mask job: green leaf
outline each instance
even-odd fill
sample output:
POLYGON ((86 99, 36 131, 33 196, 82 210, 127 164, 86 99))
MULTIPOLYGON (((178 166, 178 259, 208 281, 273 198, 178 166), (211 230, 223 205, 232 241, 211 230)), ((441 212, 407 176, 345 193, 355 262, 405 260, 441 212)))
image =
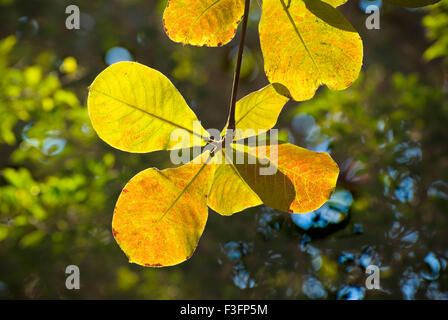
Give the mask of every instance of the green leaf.
POLYGON ((7 238, 9 231, 9 227, 8 227, 5 225, 0 225, 0 242, 7 238))
POLYGON ((27 234, 23 237, 21 239, 19 243, 22 248, 26 248, 35 246, 41 242, 45 236, 45 233, 41 230, 36 230, 27 234))
MULTIPOLYGON (((440 1, 441 0, 384 0, 398 6, 400 6, 410 8, 424 7, 425 6, 434 4, 440 1)), ((375 1, 373 0, 367 0, 370 1, 375 1)))

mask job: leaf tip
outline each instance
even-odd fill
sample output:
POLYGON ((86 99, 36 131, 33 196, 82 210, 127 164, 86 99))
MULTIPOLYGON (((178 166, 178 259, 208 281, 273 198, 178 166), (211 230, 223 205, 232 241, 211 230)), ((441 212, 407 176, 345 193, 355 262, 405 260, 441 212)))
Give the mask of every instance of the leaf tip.
POLYGON ((288 88, 284 85, 280 83, 274 83, 272 84, 274 88, 277 93, 290 99, 292 99, 292 96, 288 88))

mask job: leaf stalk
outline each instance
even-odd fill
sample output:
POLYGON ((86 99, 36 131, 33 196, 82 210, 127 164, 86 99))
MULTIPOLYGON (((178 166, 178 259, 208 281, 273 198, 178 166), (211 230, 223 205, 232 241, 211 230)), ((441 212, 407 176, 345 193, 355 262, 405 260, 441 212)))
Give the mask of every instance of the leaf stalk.
POLYGON ((240 40, 238 51, 236 66, 235 70, 230 103, 229 110, 228 124, 224 140, 228 139, 233 140, 234 135, 236 127, 235 116, 235 108, 238 88, 243 54, 246 35, 248 19, 250 4, 250 0, 246 0, 245 3, 244 15, 243 15, 241 35, 240 40))

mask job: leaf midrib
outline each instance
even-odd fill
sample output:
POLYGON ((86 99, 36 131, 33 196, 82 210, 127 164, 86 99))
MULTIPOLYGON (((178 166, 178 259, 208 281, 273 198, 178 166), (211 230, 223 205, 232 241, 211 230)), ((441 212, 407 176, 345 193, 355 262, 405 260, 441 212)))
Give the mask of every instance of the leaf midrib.
POLYGON ((322 79, 321 73, 319 68, 311 52, 307 46, 305 41, 304 40, 300 31, 294 21, 289 11, 287 6, 285 5, 284 0, 279 0, 282 4, 283 9, 287 16, 295 32, 299 38, 309 56, 313 63, 316 69, 320 79, 322 79))
POLYGON ((103 95, 120 103, 127 105, 127 106, 135 109, 145 114, 155 118, 159 120, 177 128, 182 129, 188 132, 193 135, 200 137, 202 140, 202 135, 195 132, 176 123, 161 117, 148 111, 141 108, 111 95, 101 91, 91 88, 90 91, 93 91, 103 95))
POLYGON ((220 2, 223 0, 217 0, 211 4, 206 8, 203 11, 193 22, 190 26, 187 34, 185 38, 186 40, 186 42, 188 42, 190 37, 191 31, 193 27, 205 13, 220 2))
MULTIPOLYGON (((198 171, 193 177, 188 184, 184 187, 180 193, 167 209, 166 209, 153 225, 152 224, 151 231, 157 225, 161 222, 166 215, 182 197, 197 178, 201 172, 202 172, 206 165, 208 165, 209 158, 202 166, 198 171)), ((150 233, 151 232, 147 232, 145 236, 137 245, 131 256, 132 256, 140 249, 142 244, 144 244, 148 237, 150 233)), ((157 172, 166 178, 168 178, 166 176, 162 174, 162 171, 157 172)), ((172 182, 171 179, 170 182, 172 182)))

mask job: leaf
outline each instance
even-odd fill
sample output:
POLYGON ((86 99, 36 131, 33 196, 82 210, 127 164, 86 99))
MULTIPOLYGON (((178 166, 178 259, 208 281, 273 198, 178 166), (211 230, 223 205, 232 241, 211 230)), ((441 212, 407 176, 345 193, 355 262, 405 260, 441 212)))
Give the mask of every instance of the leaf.
POLYGON ((319 0, 326 3, 327 3, 333 7, 336 7, 341 5, 347 2, 349 0, 319 0))
POLYGON ((221 162, 217 164, 212 186, 208 198, 208 206, 219 214, 228 216, 241 211, 247 208, 259 205, 263 203, 258 196, 247 184, 239 174, 231 159, 226 162, 225 156, 225 152, 220 152, 215 155, 216 159, 220 158, 221 162))
POLYGON ((142 153, 160 150, 167 150, 204 144, 200 136, 207 136, 205 129, 200 125, 196 116, 186 103, 184 99, 168 78, 159 72, 136 62, 120 62, 110 66, 100 73, 89 88, 88 105, 89 115, 95 130, 101 139, 117 149, 130 152, 142 153), (176 129, 183 129, 190 139, 184 139, 185 145, 179 145, 177 141, 170 138, 171 134, 176 129))
MULTIPOLYGON (((441 0, 386 0, 386 1, 398 6, 400 6, 410 8, 424 7, 425 6, 434 4, 440 1, 441 0)), ((368 0, 371 1, 375 1, 373 0, 368 0)))
MULTIPOLYGON (((272 208, 287 212, 296 213, 303 213, 315 210, 322 206, 329 198, 335 187, 339 173, 338 166, 327 153, 320 153, 307 150, 288 143, 281 143, 263 146, 249 147, 245 151, 248 155, 255 156, 259 159, 270 159, 269 165, 277 166, 278 170, 274 175, 261 175, 259 168, 263 166, 252 167, 246 164, 237 164, 235 165, 240 175, 251 188, 260 198, 264 204, 272 208), (277 152, 274 152, 273 146, 277 147, 277 152)), ((234 144, 236 150, 241 151, 241 146, 234 144)))
POLYGON ((286 212, 303 213, 315 210, 322 206, 329 198, 335 187, 339 171, 338 167, 327 153, 313 152, 288 143, 272 144, 278 148, 277 157, 269 146, 250 147, 239 143, 234 143, 231 150, 223 150, 215 157, 223 157, 217 167, 212 187, 208 199, 208 205, 215 211, 223 215, 230 215, 248 208, 262 204, 286 212), (266 175, 268 167, 276 169, 266 175), (225 157, 227 163, 223 162, 225 157))
POLYGON ((151 168, 140 172, 129 181, 120 195, 115 208, 112 225, 114 237, 121 248, 127 255, 131 263, 153 267, 170 266, 178 264, 188 259, 194 251, 205 226, 208 217, 207 200, 214 172, 214 164, 205 162, 196 164, 192 162, 179 168, 162 170, 151 168))
MULTIPOLYGON (((237 140, 261 134, 272 128, 276 124, 279 115, 283 107, 289 99, 289 92, 282 84, 271 84, 248 95, 237 102, 235 108, 235 121, 236 127, 234 140, 237 140)), ((225 133, 227 126, 226 124, 223 134, 225 133)))
MULTIPOLYGON (((351 85, 358 76, 362 65, 363 52, 362 41, 359 35, 351 25, 335 8, 324 2, 312 0, 297 1, 283 0, 264 0, 259 28, 261 46, 264 58, 266 74, 271 83, 280 83, 286 86, 289 90, 293 99, 299 101, 310 99, 321 84, 326 84, 331 90, 342 90, 351 85)), ((332 4, 340 4, 344 1, 326 1, 332 4)))
POLYGON ((169 0, 164 13, 163 21, 166 32, 170 39, 176 42, 198 46, 220 46, 226 44, 234 37, 238 25, 244 13, 244 0, 169 0))
MULTIPOLYGON (((290 99, 286 97, 290 94, 282 84, 271 84, 248 95, 237 102, 235 109, 236 134, 234 140, 242 139, 265 132, 273 127, 277 123, 278 116, 284 105, 290 99), (252 134, 245 130, 253 130, 252 134)), ((240 175, 234 164, 236 160, 225 156, 226 152, 219 152, 215 158, 221 160, 217 166, 214 179, 208 199, 208 206, 221 215, 230 215, 248 208, 259 205, 263 203, 255 192, 251 189, 240 175)), ((224 134, 228 125, 221 131, 224 134)), ((257 170, 255 167, 250 170, 257 170)))

